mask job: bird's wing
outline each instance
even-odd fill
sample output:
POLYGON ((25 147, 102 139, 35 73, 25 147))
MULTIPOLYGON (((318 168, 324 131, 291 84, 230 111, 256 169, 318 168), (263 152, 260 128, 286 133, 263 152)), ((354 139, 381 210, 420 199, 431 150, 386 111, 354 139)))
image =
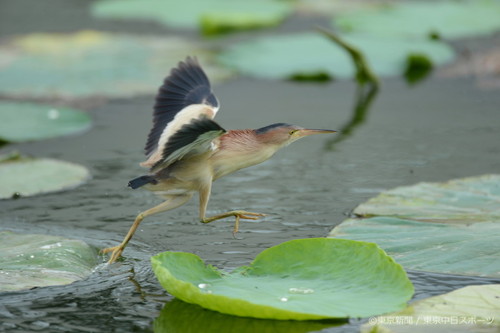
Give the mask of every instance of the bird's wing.
MULTIPOLYGON (((187 57, 185 61, 179 63, 177 67, 172 69, 170 75, 165 79, 163 84, 159 90, 154 107, 153 120, 153 127, 149 134, 145 149, 148 159, 140 165, 151 167, 167 159, 169 154, 174 152, 170 149, 165 149, 169 144, 170 139, 174 137, 178 131, 182 129, 184 125, 190 124, 192 120, 201 119, 212 120, 219 109, 219 102, 211 90, 210 83, 206 75, 196 59, 196 58, 187 57)), ((179 147, 178 143, 174 146, 179 147)))
POLYGON ((217 148, 214 140, 227 132, 222 127, 207 117, 203 116, 199 118, 192 119, 190 123, 184 125, 175 133, 170 137, 164 148, 163 153, 164 158, 161 159, 150 169, 154 172, 188 156, 199 155, 217 148))

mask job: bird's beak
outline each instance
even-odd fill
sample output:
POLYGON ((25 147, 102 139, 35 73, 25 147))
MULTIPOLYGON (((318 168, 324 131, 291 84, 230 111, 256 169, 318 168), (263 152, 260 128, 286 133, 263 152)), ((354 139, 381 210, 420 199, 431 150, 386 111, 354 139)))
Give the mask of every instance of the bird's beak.
POLYGON ((307 136, 315 134, 325 134, 338 132, 334 130, 320 129, 301 129, 297 131, 298 136, 301 137, 307 136))

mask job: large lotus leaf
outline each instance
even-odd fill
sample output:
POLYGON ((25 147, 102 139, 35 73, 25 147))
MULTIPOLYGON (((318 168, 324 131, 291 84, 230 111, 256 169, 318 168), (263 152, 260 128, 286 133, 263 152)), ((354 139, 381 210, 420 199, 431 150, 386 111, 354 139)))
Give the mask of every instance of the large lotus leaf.
POLYGON ((0 64, 0 94, 19 97, 36 97, 81 98, 98 96, 107 97, 128 97, 140 94, 154 94, 171 68, 188 55, 195 55, 199 57, 212 81, 226 76, 228 72, 212 67, 205 60, 208 54, 200 44, 177 37, 162 37, 138 36, 87 31, 68 34, 52 34, 40 33, 21 36, 0 46, 0 59, 5 58, 0 64))
POLYGON ((396 188, 383 193, 356 208, 353 213, 365 218, 357 219, 348 219, 333 229, 329 236, 375 242, 407 269, 459 274, 500 277, 500 261, 498 257, 500 250, 500 175, 484 175, 482 176, 458 179, 443 183, 420 183, 416 185, 396 188))
POLYGON ((442 183, 421 183, 410 186, 399 187, 386 191, 358 206, 353 213, 357 215, 366 217, 373 216, 392 216, 421 221, 429 221, 449 223, 500 222, 500 175, 483 175, 453 180, 442 183))
MULTIPOLYGON (((285 35, 260 37, 255 39, 236 43, 229 47, 218 56, 220 62, 239 71, 244 74, 261 78, 280 79, 303 75, 317 75, 322 73, 339 78, 352 78, 355 74, 355 68, 350 57, 344 49, 318 33, 298 33, 285 35)), ((453 50, 448 46, 438 41, 397 39, 398 38, 379 38, 351 35, 344 35, 342 39, 358 48, 363 53, 374 72, 381 76, 388 76, 401 75, 405 72, 408 55, 417 54, 428 57, 434 65, 440 65, 451 61, 454 57, 453 50)))
POLYGON ((239 30, 258 27, 275 25, 282 21, 291 11, 290 5, 286 2, 270 0, 255 0, 251 1, 241 0, 187 0, 183 1, 167 0, 102 0, 95 2, 92 6, 93 15, 103 18, 126 19, 148 19, 155 20, 166 25, 181 28, 194 28, 201 27, 203 32, 207 34, 212 34, 229 30, 239 30))
POLYGON ((500 284, 491 285, 474 285, 465 287, 446 294, 440 295, 417 301, 410 305, 404 310, 382 316, 370 318, 369 322, 361 327, 361 332, 365 333, 372 332, 398 333, 437 332, 475 332, 489 333, 498 332, 500 328, 500 284))
POLYGON ((163 287, 171 294, 189 303, 197 304, 205 308, 233 315, 259 318, 304 320, 330 318, 363 317, 403 308, 413 293, 413 287, 402 268, 383 252, 376 244, 346 240, 318 238, 289 241, 265 250, 256 257, 249 267, 242 267, 230 273, 224 273, 211 266, 205 265, 199 257, 191 253, 166 252, 152 257, 153 270, 163 287))
POLYGON ((90 117, 84 112, 67 108, 58 108, 41 105, 24 103, 4 102, 0 102, 0 140, 15 142, 51 138, 59 136, 83 131, 89 128, 91 124, 90 117))
POLYGON ((97 262, 98 257, 96 249, 79 240, 74 240, 56 236, 36 234, 19 234, 5 231, 0 233, 0 291, 10 291, 26 289, 37 287, 68 284, 90 275, 97 262))
POLYGON ((500 29, 500 2, 493 0, 449 1, 420 1, 398 2, 373 8, 362 9, 339 13, 334 20, 334 25, 346 31, 363 33, 374 36, 412 36, 417 37, 438 35, 448 39, 483 35, 488 34, 500 29))
POLYGON ((466 225, 457 225, 441 223, 427 223, 390 217, 374 217, 366 219, 348 219, 332 230, 330 237, 353 239, 363 241, 375 242, 397 261, 407 269, 447 273, 496 277, 500 277, 500 220, 496 222, 485 222, 466 225))
POLYGON ((27 196, 70 189, 80 185, 87 180, 90 176, 88 169, 83 166, 69 162, 51 159, 13 158, 0 161, 0 199, 5 199, 22 196, 27 196))

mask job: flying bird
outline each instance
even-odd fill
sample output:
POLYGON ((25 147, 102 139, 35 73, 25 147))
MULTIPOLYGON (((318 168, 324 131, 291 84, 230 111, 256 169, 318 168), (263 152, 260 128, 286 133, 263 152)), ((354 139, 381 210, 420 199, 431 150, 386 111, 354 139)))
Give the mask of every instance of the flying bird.
POLYGON ((335 130, 306 129, 299 126, 282 123, 273 124, 258 129, 226 130, 213 120, 219 108, 220 103, 212 91, 208 78, 196 58, 187 57, 185 61, 179 62, 178 66, 172 69, 169 76, 165 79, 157 94, 153 115, 153 127, 149 134, 145 148, 147 159, 140 165, 150 169, 147 174, 131 180, 128 185, 133 189, 142 188, 152 191, 166 200, 162 203, 139 214, 121 244, 114 247, 103 249, 102 253, 112 252, 108 263, 113 263, 119 258, 141 222, 145 217, 174 209, 188 202, 197 191, 199 195, 199 217, 202 224, 229 217, 235 217, 234 234, 238 231, 240 219, 256 220, 265 214, 236 210, 209 217, 205 216, 213 182, 217 179, 241 169, 263 162, 275 154, 278 150, 299 139, 314 134, 331 133, 335 130))

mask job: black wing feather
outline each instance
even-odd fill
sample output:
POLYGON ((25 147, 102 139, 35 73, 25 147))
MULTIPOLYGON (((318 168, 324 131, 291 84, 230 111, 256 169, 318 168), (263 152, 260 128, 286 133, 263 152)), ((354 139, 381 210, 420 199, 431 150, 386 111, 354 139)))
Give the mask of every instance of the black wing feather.
POLYGON ((134 180, 129 181, 128 186, 132 188, 132 189, 136 189, 150 183, 155 185, 156 184, 158 183, 154 176, 149 175, 145 175, 132 179, 134 180))
POLYGON ((209 80, 198 62, 196 58, 187 57, 185 61, 179 63, 177 67, 171 70, 170 75, 165 79, 163 84, 160 88, 156 98, 156 102, 154 106, 153 121, 153 127, 149 133, 147 142, 145 147, 146 155, 150 155, 157 147, 158 142, 163 131, 169 122, 173 120, 176 114, 184 108, 192 104, 206 104, 218 108, 219 104, 217 99, 212 92, 209 80))

